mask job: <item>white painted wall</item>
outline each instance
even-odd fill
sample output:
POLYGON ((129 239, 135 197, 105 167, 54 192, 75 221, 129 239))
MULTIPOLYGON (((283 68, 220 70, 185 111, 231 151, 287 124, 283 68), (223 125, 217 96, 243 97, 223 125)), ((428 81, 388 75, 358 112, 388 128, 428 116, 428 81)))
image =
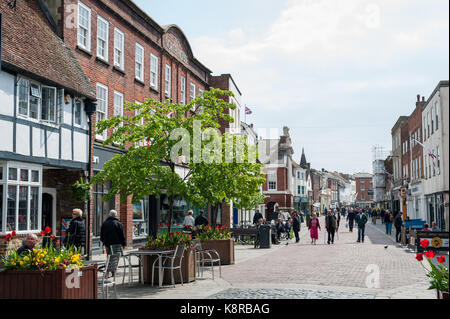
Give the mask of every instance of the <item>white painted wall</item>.
POLYGON ((14 115, 14 76, 8 73, 2 72, 0 70, 0 114, 12 116, 14 115))
MULTIPOLYGON (((13 124, 12 122, 0 120, 0 127, 1 145, 0 150, 9 152, 13 152, 13 124)), ((1 108, 0 108, 1 111, 3 109, 1 108)))

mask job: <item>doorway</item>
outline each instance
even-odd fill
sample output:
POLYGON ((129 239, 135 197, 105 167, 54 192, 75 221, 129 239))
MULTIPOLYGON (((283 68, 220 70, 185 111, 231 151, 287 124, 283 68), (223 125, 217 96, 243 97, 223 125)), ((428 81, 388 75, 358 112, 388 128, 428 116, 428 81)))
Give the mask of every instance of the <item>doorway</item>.
POLYGON ((53 234, 56 234, 56 228, 55 230, 56 224, 56 189, 43 189, 42 194, 42 210, 41 229, 43 230, 47 227, 51 228, 53 234))

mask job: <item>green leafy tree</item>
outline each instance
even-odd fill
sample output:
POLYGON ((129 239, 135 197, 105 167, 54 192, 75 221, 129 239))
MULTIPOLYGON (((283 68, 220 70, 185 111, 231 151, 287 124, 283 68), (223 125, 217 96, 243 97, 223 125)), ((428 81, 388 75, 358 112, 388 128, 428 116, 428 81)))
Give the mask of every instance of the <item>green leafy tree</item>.
POLYGON ((243 141, 237 141, 240 137, 226 133, 222 138, 222 146, 221 161, 217 163, 209 163, 205 162, 193 164, 193 169, 192 174, 189 180, 190 200, 198 205, 203 206, 207 204, 212 204, 212 209, 211 224, 215 226, 218 209, 222 203, 233 201, 246 208, 256 206, 265 200, 260 191, 260 187, 265 181, 263 170, 264 165, 256 162, 256 147, 250 146, 243 141), (227 147, 227 141, 231 147, 227 147))
POLYGON ((201 94, 189 104, 183 105, 172 103, 168 100, 161 102, 151 99, 140 105, 127 103, 127 110, 135 112, 136 116, 118 116, 99 122, 96 134, 100 134, 108 129, 112 129, 112 133, 103 145, 118 145, 123 148, 129 148, 126 153, 117 155, 105 164, 103 169, 91 179, 91 184, 103 183, 107 181, 112 181, 112 187, 110 191, 103 199, 108 202, 118 193, 125 202, 130 195, 134 204, 138 203, 144 196, 154 196, 159 197, 164 191, 169 200, 169 233, 172 224, 174 201, 176 197, 188 197, 189 193, 188 181, 196 167, 186 163, 201 162, 203 155, 202 148, 208 149, 207 141, 201 139, 201 132, 208 128, 220 128, 219 119, 232 123, 234 119, 223 111, 227 109, 236 109, 235 105, 224 101, 221 97, 228 96, 233 96, 233 92, 212 89, 201 94))

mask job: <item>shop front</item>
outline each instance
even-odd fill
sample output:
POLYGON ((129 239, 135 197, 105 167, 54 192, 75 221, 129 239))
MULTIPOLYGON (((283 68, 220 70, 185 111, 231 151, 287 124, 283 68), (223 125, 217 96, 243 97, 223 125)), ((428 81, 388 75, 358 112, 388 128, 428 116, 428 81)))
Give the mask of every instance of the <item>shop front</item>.
POLYGON ((426 210, 425 199, 423 189, 423 184, 420 180, 419 182, 414 182, 410 184, 407 197, 407 214, 410 219, 419 219, 426 220, 426 210))
POLYGON ((436 222, 437 227, 438 227, 442 230, 447 230, 445 211, 444 192, 439 192, 441 193, 437 193, 430 195, 426 195, 426 199, 427 217, 427 222, 431 225, 432 222, 436 222))

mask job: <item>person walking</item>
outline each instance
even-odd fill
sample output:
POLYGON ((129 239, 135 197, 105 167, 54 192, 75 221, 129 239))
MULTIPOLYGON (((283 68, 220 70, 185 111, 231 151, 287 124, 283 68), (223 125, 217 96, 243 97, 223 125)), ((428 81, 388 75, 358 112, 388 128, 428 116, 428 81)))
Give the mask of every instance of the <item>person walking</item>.
POLYGON ((208 220, 204 215, 204 211, 200 209, 199 216, 195 219, 194 226, 208 226, 209 223, 208 220))
POLYGON ((85 225, 84 220, 82 217, 83 213, 81 209, 74 209, 72 213, 72 220, 71 220, 65 237, 63 242, 65 247, 69 247, 74 246, 78 249, 85 247, 85 225))
POLYGON ((352 232, 353 232, 354 223, 356 216, 355 212, 353 208, 351 208, 347 215, 347 219, 349 227, 349 231, 352 232))
POLYGON ((356 221, 358 226, 358 238, 357 242, 360 243, 360 242, 364 243, 365 233, 365 226, 368 221, 368 217, 360 210, 356 217, 356 221))
POLYGON ((275 226, 277 234, 277 238, 280 242, 281 238, 281 233, 283 232, 284 228, 283 222, 281 218, 279 218, 275 226))
POLYGON ((384 222, 385 212, 384 207, 381 211, 380 215, 382 224, 386 223, 384 222))
POLYGON ((195 225, 195 219, 193 217, 193 211, 189 209, 188 214, 185 218, 183 222, 183 227, 184 225, 185 230, 192 230, 195 225))
POLYGON ((253 218, 253 223, 254 225, 258 225, 259 220, 262 219, 263 219, 263 215, 258 211, 260 210, 257 210, 253 218))
POLYGON ((315 212, 312 216, 312 217, 308 226, 308 228, 310 231, 310 235, 312 240, 311 244, 317 245, 316 244, 319 236, 318 234, 318 230, 321 230, 321 228, 319 220, 317 217, 316 213, 315 212))
POLYGON ((294 211, 292 219, 292 229, 293 229, 296 241, 296 243, 299 243, 300 241, 299 233, 301 229, 301 221, 299 217, 297 212, 294 211))
POLYGON ((335 234, 337 227, 337 220, 336 216, 331 213, 331 211, 329 211, 328 214, 325 219, 325 226, 328 233, 328 245, 330 245, 330 243, 334 244, 334 240, 335 234))
POLYGON ((109 217, 104 221, 101 227, 100 235, 100 239, 106 249, 107 254, 110 255, 111 253, 111 245, 121 245, 124 249, 126 246, 126 242, 124 234, 123 227, 118 218, 118 212, 112 209, 109 213, 109 217))
POLYGON ((386 234, 390 235, 392 230, 392 222, 393 218, 392 214, 388 211, 387 210, 384 217, 384 221, 386 234))
POLYGON ((403 220, 401 214, 398 214, 395 219, 394 224, 394 225, 396 229, 396 241, 398 244, 401 240, 401 229, 402 231, 403 220))

